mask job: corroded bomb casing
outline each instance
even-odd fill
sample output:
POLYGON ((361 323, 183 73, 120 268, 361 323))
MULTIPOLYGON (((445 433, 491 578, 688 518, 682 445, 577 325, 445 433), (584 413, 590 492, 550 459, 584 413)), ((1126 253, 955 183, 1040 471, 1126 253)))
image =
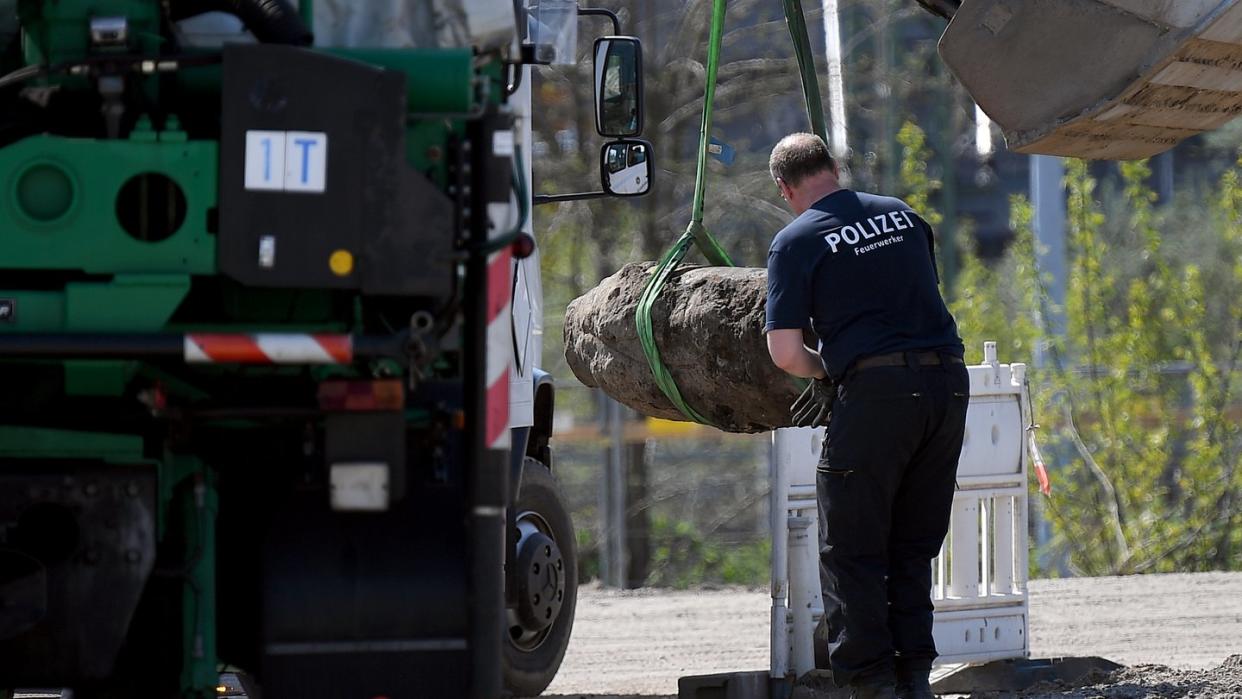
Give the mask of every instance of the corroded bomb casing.
MULTIPOLYGON (((672 275, 652 308, 653 333, 663 361, 674 378, 685 401, 716 426, 725 431, 753 433, 790 425, 789 407, 800 393, 799 383, 774 365, 767 351, 764 327, 767 271, 757 268, 700 267, 686 266, 672 275)), ((597 387, 616 400, 645 415, 674 420, 688 420, 659 389, 641 347, 634 315, 654 263, 631 263, 568 305, 564 329, 566 360, 577 378, 589 387, 597 387)))

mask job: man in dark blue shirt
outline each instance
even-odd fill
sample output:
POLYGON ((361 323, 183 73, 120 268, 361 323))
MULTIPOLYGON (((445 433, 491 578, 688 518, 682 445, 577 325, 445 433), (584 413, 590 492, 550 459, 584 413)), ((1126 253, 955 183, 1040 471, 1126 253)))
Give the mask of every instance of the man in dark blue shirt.
POLYGON ((774 237, 768 255, 767 341, 774 363, 793 375, 814 379, 804 400, 821 400, 832 411, 817 472, 822 587, 829 635, 829 657, 834 681, 860 697, 932 697, 928 677, 936 651, 932 637, 931 564, 947 533, 958 459, 962 445, 969 386, 957 327, 939 292, 932 229, 917 213, 899 199, 854 192, 840 186, 837 166, 823 141, 813 134, 794 134, 780 141, 771 154, 770 172, 797 217, 774 237), (817 351, 805 347, 803 330, 812 329, 819 340, 817 351))

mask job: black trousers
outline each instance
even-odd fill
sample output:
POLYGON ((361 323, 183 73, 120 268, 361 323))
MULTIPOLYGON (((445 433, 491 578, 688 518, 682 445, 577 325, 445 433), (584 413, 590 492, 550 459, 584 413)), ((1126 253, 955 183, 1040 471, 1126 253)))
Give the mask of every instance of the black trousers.
POLYGON ((888 682, 929 668, 937 654, 932 636, 931 561, 938 553, 948 529, 958 459, 961 451, 970 383, 964 365, 946 363, 941 365, 878 367, 857 372, 842 380, 817 471, 820 539, 820 570, 828 632, 831 670, 836 684, 888 682))

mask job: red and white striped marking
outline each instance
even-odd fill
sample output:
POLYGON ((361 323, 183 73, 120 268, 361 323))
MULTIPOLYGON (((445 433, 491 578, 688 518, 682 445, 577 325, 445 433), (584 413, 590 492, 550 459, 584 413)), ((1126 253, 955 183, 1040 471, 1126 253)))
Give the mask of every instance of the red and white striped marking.
POLYGON ((509 385, 513 343, 511 310, 512 292, 512 252, 508 246, 491 255, 488 260, 487 282, 486 392, 485 397, 484 444, 489 449, 507 449, 510 445, 509 433, 510 389, 509 385))
POLYGON ((347 335, 323 335, 279 333, 233 334, 194 333, 186 335, 184 341, 184 356, 187 363, 287 364, 347 364, 353 360, 352 338, 347 335))

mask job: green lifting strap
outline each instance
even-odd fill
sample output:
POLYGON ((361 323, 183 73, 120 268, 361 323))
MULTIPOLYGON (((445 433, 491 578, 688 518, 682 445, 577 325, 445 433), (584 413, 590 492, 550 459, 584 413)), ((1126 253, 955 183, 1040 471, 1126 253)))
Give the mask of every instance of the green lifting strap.
POLYGON ((708 50, 704 107, 702 116, 696 170, 696 179, 691 221, 685 233, 693 238, 697 246, 711 264, 717 266, 734 266, 732 260, 702 224, 705 199, 707 164, 711 125, 726 7, 726 0, 714 0, 708 50))
POLYGON ((795 55, 798 65, 805 102, 812 131, 827 143, 828 137, 822 104, 821 95, 804 13, 800 0, 783 0, 784 11, 790 35, 793 42, 795 55))
POLYGON ((695 192, 691 220, 687 230, 659 261, 640 299, 636 312, 636 324, 641 345, 658 386, 674 405, 690 420, 707 425, 712 424, 684 400, 674 379, 662 360, 654 335, 651 314, 654 303, 668 279, 683 259, 692 245, 696 245, 712 265, 734 266, 728 255, 702 224, 705 192, 709 138, 726 4, 726 0, 714 0, 709 38, 705 96, 697 159, 695 192))
MULTIPOLYGON (((708 151, 713 106, 727 0, 714 0, 709 38, 705 94, 697 158, 695 190, 691 220, 686 231, 658 262, 640 298, 635 316, 640 343, 657 384, 669 400, 691 421, 711 426, 715 426, 685 401, 673 377, 663 362, 655 339, 651 316, 652 308, 667 281, 693 246, 698 247, 710 264, 718 266, 735 266, 731 259, 703 224, 708 151)), ((788 24, 794 43, 808 112, 814 131, 826 140, 822 106, 803 13, 800 0, 783 0, 788 24)))

